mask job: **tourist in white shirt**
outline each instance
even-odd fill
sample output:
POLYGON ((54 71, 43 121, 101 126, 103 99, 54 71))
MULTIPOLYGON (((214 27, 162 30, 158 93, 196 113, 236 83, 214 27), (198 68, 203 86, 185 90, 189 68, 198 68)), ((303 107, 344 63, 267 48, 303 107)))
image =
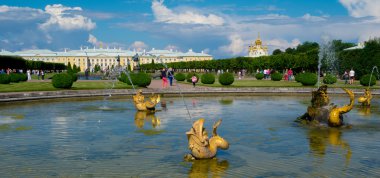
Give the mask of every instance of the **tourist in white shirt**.
POLYGON ((353 84, 354 82, 355 72, 351 67, 350 73, 349 71, 349 75, 350 79, 349 84, 353 84))

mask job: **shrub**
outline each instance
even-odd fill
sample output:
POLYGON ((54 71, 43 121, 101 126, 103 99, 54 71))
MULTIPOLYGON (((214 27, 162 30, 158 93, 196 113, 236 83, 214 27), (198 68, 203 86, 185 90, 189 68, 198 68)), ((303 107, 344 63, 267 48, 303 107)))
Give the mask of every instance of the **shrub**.
POLYGON ((28 79, 26 74, 22 73, 17 74, 19 75, 20 81, 27 81, 27 79, 28 79))
POLYGON ((130 85, 132 85, 131 82, 132 80, 133 85, 137 85, 136 84, 136 82, 137 74, 135 73, 129 73, 129 75, 130 79, 129 79, 127 74, 122 75, 123 77, 122 81, 127 84, 130 85))
POLYGON ((201 82, 204 84, 214 84, 215 80, 215 76, 211 73, 208 73, 201 76, 201 82))
POLYGON ((198 82, 200 78, 198 74, 192 73, 188 73, 186 77, 186 81, 190 83, 192 83, 192 80, 191 79, 194 74, 195 74, 196 78, 197 76, 197 80, 196 84, 198 82))
POLYGON ((282 79, 282 74, 277 72, 272 74, 271 75, 271 80, 276 81, 281 81, 282 79))
POLYGON ((317 75, 314 73, 303 73, 298 75, 301 75, 299 79, 302 84, 302 85, 307 86, 314 86, 318 81, 317 75))
POLYGON ((326 84, 333 84, 337 82, 337 79, 334 75, 328 74, 323 78, 323 83, 326 84))
POLYGON ((374 75, 373 74, 371 78, 371 74, 367 74, 363 76, 362 76, 360 80, 360 84, 364 86, 371 86, 376 85, 376 76, 374 75))
POLYGON ((151 81, 151 76, 149 74, 142 72, 138 73, 129 73, 129 74, 131 81, 129 79, 127 75, 128 74, 122 73, 121 76, 117 79, 119 79, 119 81, 123 82, 129 85, 132 85, 131 82, 132 80, 133 85, 137 86, 141 87, 145 87, 150 85, 151 81))
POLYGON ((301 75, 305 73, 299 73, 301 74, 297 74, 295 77, 295 81, 297 82, 301 82, 302 78, 303 75, 301 75))
POLYGON ((234 77, 232 73, 224 73, 220 75, 219 76, 219 83, 223 85, 231 85, 234 81, 234 77))
POLYGON ((52 83, 55 88, 63 88, 68 89, 72 87, 73 81, 72 75, 65 73, 61 73, 59 74, 55 74, 52 78, 52 83))
POLYGON ((258 80, 262 80, 264 78, 264 74, 262 73, 257 73, 255 76, 256 79, 258 80))
POLYGON ((71 78, 72 76, 72 81, 75 82, 79 79, 78 78, 77 73, 70 73, 71 78))
POLYGON ((8 76, 10 76, 10 81, 13 83, 17 83, 22 80, 21 79, 22 76, 18 73, 12 73, 8 76))
POLYGON ((186 77, 185 74, 181 73, 176 73, 178 74, 175 74, 174 78, 178 81, 185 81, 186 77))
POLYGON ((11 82, 10 77, 9 75, 5 74, 0 74, 0 84, 9 84, 11 82))
POLYGON ((151 76, 149 74, 142 72, 141 72, 137 74, 134 81, 132 80, 137 86, 142 87, 146 87, 150 85, 151 81, 151 76))

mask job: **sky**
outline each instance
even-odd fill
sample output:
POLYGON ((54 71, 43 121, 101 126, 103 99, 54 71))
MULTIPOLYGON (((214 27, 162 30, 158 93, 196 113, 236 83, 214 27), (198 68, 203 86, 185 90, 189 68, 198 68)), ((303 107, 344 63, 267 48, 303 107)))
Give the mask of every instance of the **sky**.
POLYGON ((270 54, 275 49, 284 50, 289 47, 294 47, 306 41, 311 41, 321 43, 335 39, 356 43, 365 41, 371 38, 380 37, 380 0, 106 0, 99 1, 91 0, 0 0, 0 48, 9 51, 16 51, 34 49, 48 49, 56 51, 67 49, 75 50, 81 47, 88 47, 119 48, 132 50, 171 49, 185 52, 191 49, 196 52, 203 51, 214 56, 214 58, 226 58, 238 56, 246 56, 248 52, 248 46, 260 35, 264 45, 268 46, 270 54))

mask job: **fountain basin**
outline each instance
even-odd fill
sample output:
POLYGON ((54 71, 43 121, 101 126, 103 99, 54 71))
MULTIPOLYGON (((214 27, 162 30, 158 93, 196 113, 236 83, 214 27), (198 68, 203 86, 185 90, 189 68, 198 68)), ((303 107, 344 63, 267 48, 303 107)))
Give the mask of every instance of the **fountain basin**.
MULTIPOLYGON (((194 120, 190 120, 181 98, 166 98, 166 109, 155 113, 155 118, 160 119, 160 125, 155 125, 152 118, 137 118, 146 124, 136 125, 136 110, 130 98, 111 97, 107 100, 90 98, 82 100, 69 99, 49 100, 39 100, 14 104, 8 103, 0 107, 0 120, 6 120, 7 129, 0 131, 0 151, 1 155, 0 170, 4 177, 45 177, 49 176, 72 177, 86 176, 91 177, 197 177, 202 176, 241 177, 271 177, 275 176, 292 177, 339 177, 343 175, 350 177, 380 177, 380 159, 377 155, 380 145, 377 138, 380 138, 380 123, 379 98, 374 96, 370 114, 364 115, 356 108, 349 112, 345 120, 353 126, 351 129, 327 128, 314 128, 299 125, 292 122, 309 106, 310 96, 263 96, 227 97, 233 101, 226 104, 219 102, 226 99, 222 97, 184 97, 194 120), (202 117, 206 119, 205 127, 210 129, 215 121, 222 117, 223 123, 218 131, 230 144, 229 150, 219 150, 214 161, 196 160, 192 162, 183 161, 183 156, 188 153, 188 143, 185 133, 196 119, 202 117), (16 113, 23 116, 12 117, 16 113), (16 130, 21 127, 29 129, 16 130)), ((333 96, 330 100, 339 106, 346 103, 347 97, 333 96)))

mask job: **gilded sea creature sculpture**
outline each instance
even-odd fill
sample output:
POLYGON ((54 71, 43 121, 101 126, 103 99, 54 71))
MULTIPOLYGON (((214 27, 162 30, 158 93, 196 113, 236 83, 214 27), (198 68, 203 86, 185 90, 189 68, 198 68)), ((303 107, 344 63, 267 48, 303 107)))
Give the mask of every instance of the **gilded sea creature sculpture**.
POLYGON ((370 88, 366 88, 364 94, 364 96, 360 96, 358 99, 358 102, 362 104, 362 106, 370 106, 372 97, 372 95, 369 89, 370 88))
POLYGON ((217 134, 217 128, 220 124, 222 120, 218 120, 215 124, 214 122, 212 136, 213 137, 209 138, 207 132, 203 126, 205 121, 203 117, 193 123, 192 128, 187 132, 186 133, 189 143, 188 147, 191 151, 191 154, 186 155, 185 158, 188 159, 206 159, 215 157, 218 148, 225 150, 229 148, 229 143, 224 139, 217 134))
POLYGON ((341 107, 335 106, 337 105, 329 104, 330 100, 327 94, 327 86, 323 85, 316 91, 312 91, 312 99, 311 101, 312 105, 307 108, 307 112, 296 120, 296 121, 304 123, 315 123, 313 124, 325 123, 332 127, 339 127, 343 125, 343 114, 349 112, 353 108, 354 102, 354 95, 352 91, 347 89, 342 89, 350 96, 350 103, 341 107))
POLYGON ((149 97, 150 101, 145 101, 145 98, 143 94, 142 95, 142 90, 139 90, 136 95, 133 96, 134 105, 138 111, 154 111, 155 109, 156 104, 160 102, 160 95, 156 94, 153 94, 149 97))

